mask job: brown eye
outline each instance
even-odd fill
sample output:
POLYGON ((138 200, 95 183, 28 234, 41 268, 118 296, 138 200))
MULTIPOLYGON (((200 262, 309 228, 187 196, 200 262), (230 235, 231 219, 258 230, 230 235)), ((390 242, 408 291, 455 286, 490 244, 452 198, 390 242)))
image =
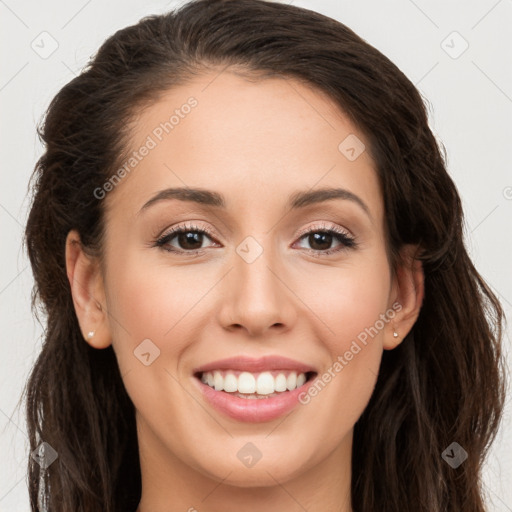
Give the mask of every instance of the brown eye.
POLYGON ((180 249, 191 250, 196 250, 201 248, 203 241, 203 234, 199 232, 193 232, 190 231, 186 232, 182 232, 177 234, 172 238, 176 238, 178 245, 180 249))
POLYGON ((160 247, 169 252, 189 254, 196 254, 206 248, 203 244, 206 238, 212 240, 212 236, 207 230, 193 226, 180 226, 163 235, 155 242, 155 246, 160 247))
POLYGON ((302 233, 299 240, 302 241, 306 241, 309 247, 302 247, 306 250, 316 256, 328 255, 334 253, 340 252, 349 248, 354 248, 357 244, 354 237, 350 236, 347 232, 333 228, 323 229, 325 228, 316 228, 302 233), (333 248, 332 245, 337 242, 337 244, 333 248))
POLYGON ((317 250, 326 250, 330 249, 333 241, 333 235, 329 233, 325 232, 319 232, 308 235, 308 241, 312 249, 317 250))

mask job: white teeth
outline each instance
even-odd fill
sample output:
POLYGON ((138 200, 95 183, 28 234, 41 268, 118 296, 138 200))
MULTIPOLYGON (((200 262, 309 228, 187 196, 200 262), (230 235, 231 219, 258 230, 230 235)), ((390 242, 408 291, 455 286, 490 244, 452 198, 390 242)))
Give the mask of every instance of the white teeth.
POLYGON ((241 372, 237 377, 233 371, 222 371, 216 370, 211 372, 203 372, 201 376, 201 381, 217 391, 224 391, 230 393, 235 393, 237 397, 242 393, 248 397, 255 398, 259 395, 268 396, 287 391, 291 391, 303 385, 306 381, 306 374, 293 371, 279 372, 275 376, 269 371, 262 372, 258 374, 253 374, 249 372, 241 372))
POLYGON ((214 386, 215 390, 219 391, 223 389, 223 378, 220 372, 218 371, 214 371, 213 375, 214 379, 214 386))
POLYGON ((267 372, 259 373, 256 383, 256 390, 257 394, 264 395, 269 395, 275 391, 275 382, 274 378, 271 373, 267 372))
POLYGON ((237 392, 238 388, 238 381, 235 375, 231 373, 228 373, 224 378, 223 389, 224 391, 229 392, 237 392))
POLYGON ((241 393, 255 393, 256 389, 256 382, 255 378, 251 373, 247 372, 242 372, 238 378, 238 391, 241 393))
POLYGON ((287 390, 287 380, 285 375, 281 373, 280 372, 275 379, 275 391, 279 392, 283 392, 287 390))
POLYGON ((287 378, 287 388, 288 390, 292 390, 296 388, 297 378, 297 374, 294 372, 293 372, 289 374, 287 378))

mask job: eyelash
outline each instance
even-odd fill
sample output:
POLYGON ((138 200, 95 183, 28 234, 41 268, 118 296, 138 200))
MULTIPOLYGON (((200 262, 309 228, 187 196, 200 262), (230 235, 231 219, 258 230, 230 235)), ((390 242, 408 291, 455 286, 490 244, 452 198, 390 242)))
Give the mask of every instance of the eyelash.
MULTIPOLYGON (((302 231, 298 235, 298 240, 302 240, 307 235, 318 233, 333 235, 341 243, 340 247, 324 250, 304 249, 314 257, 322 257, 349 249, 356 248, 358 244, 353 236, 351 236, 345 231, 339 228, 333 226, 329 227, 322 225, 302 231)), ((157 239, 154 243, 153 247, 158 247, 168 252, 190 256, 199 256, 205 252, 205 249, 189 250, 178 250, 166 245, 175 237, 180 234, 192 232, 206 235, 213 240, 213 233, 207 228, 201 228, 192 224, 188 224, 174 228, 157 239)))

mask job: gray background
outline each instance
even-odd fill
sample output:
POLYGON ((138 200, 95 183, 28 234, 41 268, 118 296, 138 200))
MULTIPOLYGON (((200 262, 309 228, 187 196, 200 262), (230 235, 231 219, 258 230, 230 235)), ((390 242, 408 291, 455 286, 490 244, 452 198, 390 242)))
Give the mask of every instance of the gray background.
MULTIPOLYGON (((430 102, 430 126, 448 150, 448 168, 459 189, 465 210, 468 249, 478 269, 500 298, 509 317, 512 304, 511 239, 512 197, 511 147, 512 87, 511 57, 512 0, 451 1, 403 0, 380 1, 293 0, 294 4, 326 14, 343 22, 396 63, 430 102)), ((0 55, 2 67, 0 78, 0 225, 1 229, 0 300, 1 350, 0 371, 0 511, 29 511, 26 483, 26 459, 29 454, 23 408, 15 408, 30 369, 41 346, 41 328, 33 318, 30 309, 31 271, 20 243, 28 207, 27 188, 29 176, 42 151, 34 128, 52 98, 62 86, 74 77, 106 38, 122 27, 135 23, 145 15, 166 12, 179 2, 120 0, 70 0, 26 1, 0 0, 0 55)), ((509 396, 501 429, 486 464, 484 477, 490 511, 512 511, 512 422, 509 396)), ((510 329, 504 343, 510 368, 510 329)))

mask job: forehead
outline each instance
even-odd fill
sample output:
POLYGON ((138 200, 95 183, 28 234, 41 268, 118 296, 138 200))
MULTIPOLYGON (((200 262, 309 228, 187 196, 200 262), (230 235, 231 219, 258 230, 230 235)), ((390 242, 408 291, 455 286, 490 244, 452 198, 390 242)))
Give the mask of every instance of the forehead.
POLYGON ((364 137, 326 94, 290 78, 269 78, 262 80, 249 80, 228 71, 200 75, 190 82, 167 91, 155 102, 139 112, 131 128, 128 152, 132 157, 124 162, 124 177, 107 198, 113 207, 118 203, 127 202, 139 208, 156 191, 170 187, 195 187, 220 191, 227 199, 244 196, 244 206, 248 208, 257 201, 287 200, 292 192, 306 188, 343 187, 364 198, 376 218, 382 215, 382 200, 373 161, 365 147, 364 137))

